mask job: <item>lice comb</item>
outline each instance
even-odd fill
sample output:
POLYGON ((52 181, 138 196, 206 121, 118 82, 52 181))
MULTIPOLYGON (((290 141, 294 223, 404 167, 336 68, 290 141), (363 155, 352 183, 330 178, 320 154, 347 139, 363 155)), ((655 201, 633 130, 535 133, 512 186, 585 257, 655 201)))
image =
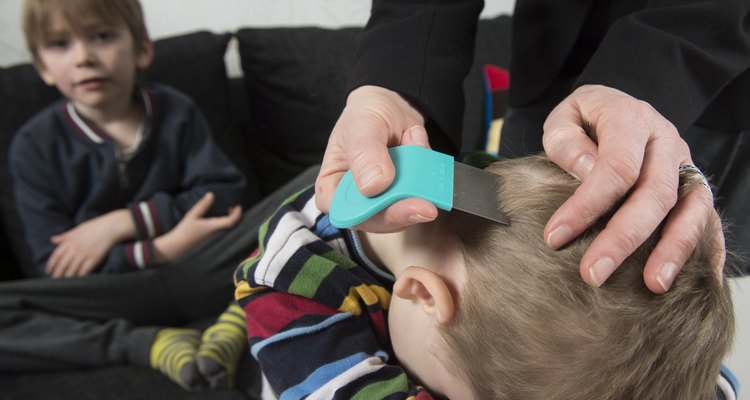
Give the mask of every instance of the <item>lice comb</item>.
POLYGON ((416 197, 430 201, 438 208, 448 211, 456 209, 504 224, 509 224, 509 218, 497 207, 498 179, 497 175, 487 171, 454 161, 453 157, 417 146, 399 146, 388 149, 396 169, 395 181, 385 192, 373 197, 367 197, 359 193, 350 170, 345 174, 335 191, 330 210, 330 222, 338 228, 349 228, 365 221, 388 206, 399 200, 416 197))

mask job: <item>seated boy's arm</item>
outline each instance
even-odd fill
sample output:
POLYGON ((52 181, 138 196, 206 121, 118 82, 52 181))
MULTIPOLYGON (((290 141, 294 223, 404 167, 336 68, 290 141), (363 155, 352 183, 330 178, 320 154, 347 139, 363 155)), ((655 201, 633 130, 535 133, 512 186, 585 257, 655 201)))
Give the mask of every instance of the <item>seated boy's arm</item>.
POLYGON ((73 228, 60 234, 52 236, 50 240, 56 247, 48 259, 46 267, 46 273, 55 278, 87 275, 94 271, 116 244, 133 237, 135 229, 130 213, 125 209, 119 209, 84 222, 73 228))
POLYGON ((125 210, 115 214, 92 219, 78 225, 74 217, 75 210, 70 202, 71 198, 61 196, 57 190, 59 184, 56 180, 56 175, 50 172, 51 165, 42 161, 30 163, 26 160, 45 160, 33 143, 19 140, 15 143, 9 155, 9 166, 13 177, 15 201, 18 214, 23 225, 27 245, 32 257, 33 263, 40 275, 71 276, 90 272, 96 269, 111 271, 122 271, 130 268, 125 261, 126 256, 118 257, 112 254, 119 253, 114 243, 132 237, 133 224, 129 213, 125 210), (95 253, 83 257, 88 260, 99 258, 98 262, 81 267, 71 258, 87 252, 95 253), (99 265, 103 257, 111 264, 105 268, 99 265), (77 266, 68 273, 67 262, 77 266), (50 264, 53 255, 56 251, 55 260, 50 264), (88 248, 96 246, 96 250, 88 248))
POLYGON ((244 196, 246 181, 242 174, 213 141, 208 125, 197 108, 190 114, 191 118, 184 123, 185 127, 179 143, 165 144, 165 146, 179 147, 169 150, 180 152, 182 176, 173 178, 179 180, 179 185, 183 190, 177 193, 157 192, 147 200, 128 205, 137 223, 138 238, 154 238, 172 230, 189 210, 207 193, 213 193, 214 201, 204 216, 211 217, 225 216, 234 206, 240 205, 244 196))
POLYGON ((157 238, 153 242, 155 262, 162 263, 170 261, 179 255, 201 243, 210 236, 218 231, 232 227, 239 221, 242 211, 241 206, 236 206, 230 209, 226 215, 217 217, 204 217, 214 200, 214 195, 209 192, 192 207, 173 230, 157 238))

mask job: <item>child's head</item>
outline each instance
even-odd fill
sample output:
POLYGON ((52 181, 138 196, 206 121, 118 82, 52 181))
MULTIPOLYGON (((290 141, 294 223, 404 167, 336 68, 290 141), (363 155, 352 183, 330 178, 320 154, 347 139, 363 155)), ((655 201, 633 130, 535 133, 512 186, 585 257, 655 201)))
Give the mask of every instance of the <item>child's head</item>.
POLYGON ((733 309, 727 284, 722 286, 710 261, 715 252, 712 238, 718 233, 707 228, 700 244, 666 294, 656 295, 645 287, 642 276, 647 255, 655 243, 653 237, 634 254, 599 288, 587 285, 580 276, 579 263, 584 250, 607 222, 605 217, 580 238, 556 252, 543 242, 543 229, 550 216, 574 191, 580 183, 542 156, 497 162, 488 168, 502 179, 499 203, 512 221, 509 227, 457 212, 442 214, 432 229, 447 233, 448 240, 438 239, 441 234, 431 233, 429 241, 443 241, 439 246, 438 275, 425 278, 411 266, 397 280, 391 306, 391 329, 397 358, 423 383, 446 394, 460 393, 446 386, 460 382, 478 399, 712 398, 721 362, 731 345, 734 331, 733 309), (416 308, 404 313, 409 304, 417 304, 427 317, 414 316, 416 308), (408 343, 410 334, 425 341, 408 343), (458 257, 445 248, 458 247, 458 257), (419 365, 425 358, 433 361, 429 366, 419 365))
POLYGON ((147 32, 140 3, 136 0, 26 0, 23 11, 22 22, 28 48, 41 76, 48 84, 57 86, 64 95, 72 100, 85 102, 92 94, 113 89, 131 91, 135 83, 136 71, 147 67, 152 60, 153 48, 147 32))

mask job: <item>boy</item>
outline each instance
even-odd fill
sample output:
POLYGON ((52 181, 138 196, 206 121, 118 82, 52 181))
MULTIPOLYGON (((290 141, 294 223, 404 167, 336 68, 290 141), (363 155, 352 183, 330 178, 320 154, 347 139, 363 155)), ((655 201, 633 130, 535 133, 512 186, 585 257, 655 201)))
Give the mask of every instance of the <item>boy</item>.
POLYGON ((710 399, 732 393, 720 373, 720 363, 732 343, 734 324, 730 291, 710 268, 715 231, 708 227, 700 248, 695 252, 670 291, 663 295, 652 294, 642 283, 642 269, 654 240, 645 245, 599 289, 580 281, 577 263, 589 243, 607 221, 603 220, 579 240, 555 252, 542 242, 544 225, 555 209, 573 193, 580 183, 540 155, 498 162, 488 167, 500 180, 498 203, 511 219, 509 227, 458 212, 442 213, 434 223, 416 225, 389 235, 333 229, 326 216, 317 210, 312 189, 286 202, 260 231, 260 254, 242 264, 236 272, 236 298, 246 313, 251 354, 258 359, 271 387, 280 398, 377 399, 446 397, 456 399, 710 399))
POLYGON ((139 4, 134 1, 91 1, 35 0, 27 2, 24 9, 23 24, 28 46, 40 75, 47 84, 56 86, 66 98, 42 111, 22 127, 15 136, 9 156, 15 187, 16 201, 33 259, 40 271, 55 278, 124 271, 150 267, 172 259, 216 231, 234 225, 242 211, 238 206, 244 191, 244 178, 213 142, 206 122, 191 100, 170 88, 156 85, 139 87, 136 83, 137 71, 147 68, 153 57, 153 45, 147 34, 139 4), (190 229, 172 232, 189 209, 208 192, 213 203, 207 215, 218 217, 193 224, 190 229))
MULTIPOLYGON (((240 202, 245 188, 244 178, 213 142, 207 123, 191 100, 173 89, 159 85, 141 86, 136 84, 138 72, 148 67, 153 58, 153 45, 146 30, 141 6, 137 0, 26 0, 23 12, 23 25, 28 47, 40 76, 47 84, 56 86, 66 98, 45 109, 20 128, 14 138, 9 157, 18 208, 32 256, 41 273, 57 278, 136 270, 158 266, 195 247, 216 232, 233 226, 241 216, 240 202)), ((15 330, 23 349, 12 348, 0 356, 3 360, 22 355, 24 370, 36 370, 64 365, 97 366, 123 362, 146 365, 162 371, 184 388, 230 386, 244 344, 243 315, 234 304, 202 336, 198 330, 133 326, 130 321, 117 319, 99 324, 75 320, 62 315, 29 314, 26 309, 6 311, 24 314, 3 319, 4 331, 15 330), (71 344, 88 357, 70 359, 71 344), (44 340, 47 324, 60 340, 44 340)))

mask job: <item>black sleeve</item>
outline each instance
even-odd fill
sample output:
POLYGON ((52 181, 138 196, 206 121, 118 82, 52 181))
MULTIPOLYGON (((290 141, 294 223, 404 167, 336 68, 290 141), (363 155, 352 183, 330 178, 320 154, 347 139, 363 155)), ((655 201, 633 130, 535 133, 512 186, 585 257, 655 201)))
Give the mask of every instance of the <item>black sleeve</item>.
POLYGON ((454 151, 461 148, 461 130, 464 104, 463 81, 472 64, 477 22, 484 3, 480 0, 431 0, 406 2, 402 0, 374 0, 370 20, 359 38, 350 81, 350 90, 363 85, 374 85, 384 87, 398 92, 411 101, 422 111, 427 120, 432 144, 450 141, 454 151))
POLYGON ((681 131, 693 123, 725 86, 750 67, 750 0, 650 0, 644 9, 627 15, 612 24, 595 53, 580 76, 577 85, 590 84, 600 84, 616 88, 650 104, 681 131))

